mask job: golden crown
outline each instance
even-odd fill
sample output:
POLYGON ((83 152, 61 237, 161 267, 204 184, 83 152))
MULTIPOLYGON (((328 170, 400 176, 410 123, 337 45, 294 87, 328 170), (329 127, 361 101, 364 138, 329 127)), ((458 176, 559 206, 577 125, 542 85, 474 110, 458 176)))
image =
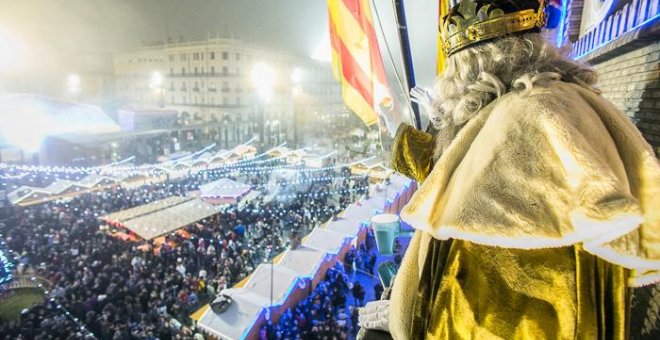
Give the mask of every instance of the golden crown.
POLYGON ((539 6, 537 10, 531 9, 526 9, 506 14, 501 8, 494 8, 488 3, 484 4, 477 10, 478 3, 473 0, 461 0, 456 9, 452 9, 447 15, 441 18, 439 28, 442 47, 447 57, 460 50, 473 44, 515 33, 544 27, 546 23, 545 6, 545 0, 539 0, 539 6))

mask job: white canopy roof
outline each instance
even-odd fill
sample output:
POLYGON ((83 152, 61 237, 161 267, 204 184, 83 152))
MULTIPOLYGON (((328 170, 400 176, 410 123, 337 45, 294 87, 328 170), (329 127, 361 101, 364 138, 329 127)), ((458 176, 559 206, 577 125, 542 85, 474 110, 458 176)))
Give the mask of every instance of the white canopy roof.
POLYGON ((235 199, 240 197, 244 195, 250 191, 251 187, 246 184, 238 182, 228 178, 222 178, 220 179, 200 186, 201 194, 201 198, 231 198, 235 199))
POLYGON ((235 154, 239 156, 242 156, 247 154, 254 153, 256 152, 256 148, 250 145, 240 144, 242 145, 238 145, 231 151, 235 154))
POLYGON ((361 221, 368 222, 371 217, 378 212, 372 206, 360 205, 352 203, 345 209, 341 215, 342 218, 347 219, 357 220, 361 221))
POLYGON ((148 240, 181 228, 215 214, 219 212, 219 208, 204 202, 198 198, 184 197, 172 197, 115 213, 103 216, 99 219, 112 223, 117 223, 139 235, 142 238, 148 240))
POLYGON ((288 147, 284 146, 280 146, 271 149, 266 152, 268 155, 273 156, 279 157, 287 155, 291 150, 288 147))
POLYGON ((47 198, 50 194, 42 189, 28 186, 22 186, 6 195, 11 204, 14 205, 18 204, 25 200, 30 199, 40 199, 47 198))
POLYGON ((76 182, 77 185, 88 188, 92 188, 100 184, 109 183, 114 183, 118 182, 118 180, 114 178, 106 176, 95 174, 91 174, 87 176, 76 182))
POLYGON ((302 243, 304 246, 331 254, 338 254, 340 250, 347 242, 351 238, 344 234, 335 232, 324 228, 315 228, 312 232, 305 237, 302 243))
POLYGON ((72 181, 68 180, 61 179, 57 180, 46 187, 43 190, 53 195, 58 195, 64 193, 69 190, 74 189, 80 189, 80 186, 76 185, 76 183, 72 181))
POLYGON ((270 305, 271 283, 271 271, 273 274, 273 305, 278 305, 282 304, 299 281, 295 271, 279 265, 275 265, 271 270, 271 264, 260 264, 250 276, 246 284, 240 289, 258 295, 266 299, 266 303, 262 306, 266 307, 270 305))
POLYGON ((386 185, 387 191, 387 195, 388 199, 394 199, 397 194, 402 194, 405 190, 409 189, 413 182, 412 180, 404 176, 398 174, 394 174, 390 177, 390 181, 389 185, 386 185))
POLYGON ((312 278, 318 271, 322 262, 325 257, 325 253, 321 251, 303 246, 300 246, 295 249, 286 251, 278 264, 278 266, 290 269, 300 277, 312 278))
POLYGON ((326 229, 349 236, 353 237, 357 236, 357 235, 365 222, 358 220, 353 219, 339 218, 339 219, 332 221, 327 224, 326 229))
POLYGON ((228 310, 221 314, 217 314, 209 307, 198 322, 198 326, 208 332, 222 339, 230 339, 234 340, 243 339, 252 328, 253 324, 264 310, 263 306, 269 304, 269 299, 246 291, 241 288, 236 289, 228 289, 223 291, 223 294, 230 296, 232 298, 232 302, 228 310))

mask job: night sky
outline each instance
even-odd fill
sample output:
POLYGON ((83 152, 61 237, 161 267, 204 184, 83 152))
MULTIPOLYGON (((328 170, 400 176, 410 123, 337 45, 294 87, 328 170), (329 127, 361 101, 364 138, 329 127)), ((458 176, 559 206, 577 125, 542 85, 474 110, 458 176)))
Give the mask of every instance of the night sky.
MULTIPOLYGON (((289 51, 302 55, 311 55, 315 48, 327 40, 327 6, 325 0, 90 0, 0 0, 0 28, 22 42, 28 52, 22 73, 26 73, 31 79, 37 74, 44 77, 55 76, 62 72, 74 72, 83 67, 77 55, 101 52, 112 52, 139 46, 144 42, 166 41, 169 36, 176 42, 181 35, 186 40, 201 40, 209 36, 232 37, 249 42, 289 51)), ((436 52, 437 0, 407 0, 406 5, 418 82, 429 87, 434 77, 434 63, 436 52)), ((386 31, 387 38, 397 60, 399 55, 391 0, 374 0, 386 31)), ((389 69, 389 56, 383 54, 385 64, 389 69)))

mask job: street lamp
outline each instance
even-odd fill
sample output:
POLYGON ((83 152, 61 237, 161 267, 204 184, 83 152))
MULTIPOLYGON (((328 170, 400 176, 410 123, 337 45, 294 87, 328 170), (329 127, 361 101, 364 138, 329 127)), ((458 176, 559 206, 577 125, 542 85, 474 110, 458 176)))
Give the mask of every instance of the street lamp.
POLYGON ((81 79, 79 75, 75 74, 70 74, 67 78, 66 84, 66 88, 67 92, 74 94, 76 94, 80 93, 81 89, 81 79))
MULTIPOLYGON (((255 108, 257 112, 260 112, 260 143, 264 146, 265 113, 260 101, 268 102, 272 94, 276 78, 275 73, 270 66, 264 63, 260 62, 254 65, 252 72, 251 79, 254 87, 258 96, 255 101, 255 108)), ((272 241, 270 259, 271 272, 270 285, 270 303, 268 315, 269 323, 271 320, 271 316, 274 297, 273 298, 274 286, 274 256, 273 252, 275 251, 275 232, 272 228, 272 241)))
POLYGON ((291 81, 293 85, 292 91, 293 97, 293 136, 294 144, 297 148, 299 142, 298 133, 298 107, 297 102, 299 97, 302 93, 302 88, 303 72, 301 68, 297 67, 292 71, 291 77, 291 81))
POLYGON ((296 67, 292 72, 291 76, 291 80, 294 85, 300 85, 301 81, 302 83, 303 74, 302 69, 298 67, 296 67))
POLYGON ((163 75, 158 71, 154 71, 151 77, 150 83, 149 85, 155 95, 157 96, 158 106, 162 108, 164 105, 164 88, 163 90, 164 79, 163 75))
POLYGON ((258 94, 267 101, 270 99, 275 81, 275 74, 271 67, 264 63, 259 62, 255 65, 252 71, 251 77, 253 85, 257 90, 258 94))
POLYGON ((271 67, 264 63, 260 62, 254 65, 252 72, 251 79, 254 87, 256 91, 257 97, 255 101, 255 110, 257 114, 260 114, 259 122, 260 126, 260 143, 265 147, 264 135, 265 133, 265 110, 261 102, 268 102, 272 94, 275 81, 275 74, 271 67))
POLYGON ((26 57, 25 49, 20 40, 13 36, 10 32, 0 29, 0 51, 3 51, 0 54, 0 74, 8 74, 16 72, 19 69, 23 68, 26 57))

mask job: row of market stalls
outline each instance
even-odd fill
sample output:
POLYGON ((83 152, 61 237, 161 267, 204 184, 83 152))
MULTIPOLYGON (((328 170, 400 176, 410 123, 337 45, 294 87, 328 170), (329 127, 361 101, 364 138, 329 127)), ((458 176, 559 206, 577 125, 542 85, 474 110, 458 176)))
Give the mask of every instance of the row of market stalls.
POLYGON ((398 214, 416 189, 416 183, 400 175, 393 175, 386 180, 374 186, 369 195, 350 205, 335 219, 320 227, 316 228, 302 239, 301 245, 277 256, 272 264, 260 264, 251 275, 231 288, 225 290, 220 294, 233 300, 226 310, 214 311, 214 306, 220 304, 220 298, 196 312, 192 317, 197 323, 198 327, 211 337, 222 339, 257 339, 259 330, 270 316, 275 323, 281 314, 308 296, 318 283, 324 278, 326 271, 343 258, 352 245, 357 246, 363 242, 370 219, 374 214, 386 212, 398 214))
POLYGON ((119 185, 129 187, 143 185, 148 180, 155 182, 166 179, 163 173, 171 174, 170 179, 186 176, 190 170, 194 169, 198 170, 230 164, 253 158, 257 150, 252 145, 239 145, 231 150, 220 150, 216 152, 205 152, 199 155, 183 154, 171 160, 155 166, 150 169, 139 167, 140 171, 134 170, 125 170, 124 165, 108 166, 99 170, 100 174, 94 173, 77 180, 59 179, 45 187, 21 186, 9 193, 8 198, 11 204, 23 207, 55 200, 74 197, 80 194, 96 191, 101 191, 119 185))
POLYGON ((99 217, 110 226, 125 228, 142 239, 146 240, 150 240, 162 235, 170 233, 216 214, 220 211, 219 207, 205 202, 199 198, 189 197, 172 196, 167 198, 99 217))
POLYGON ((313 168, 321 168, 328 165, 331 158, 336 152, 331 152, 323 155, 311 152, 306 149, 291 149, 285 146, 280 146, 267 151, 268 155, 274 158, 282 158, 289 164, 298 164, 313 168))
POLYGON ((224 164, 230 164, 245 160, 253 159, 256 154, 256 147, 249 145, 241 144, 231 150, 221 149, 215 152, 210 151, 206 151, 198 154, 194 154, 189 152, 182 152, 160 159, 161 163, 156 167, 162 169, 169 170, 173 169, 178 170, 189 168, 203 168, 215 165, 224 164))
POLYGON ((164 235, 174 232, 219 213, 227 204, 235 204, 247 199, 255 199, 250 186, 227 178, 222 178, 201 186, 199 191, 192 193, 188 196, 173 196, 99 217, 106 225, 123 230, 128 233, 124 238, 134 240, 152 240, 164 235))
POLYGON ((121 181, 120 179, 96 174, 91 174, 77 181, 62 179, 57 180, 45 187, 21 186, 8 194, 8 198, 11 204, 23 207, 42 203, 53 200, 73 197, 83 193, 104 190, 110 187, 118 185, 121 181))
POLYGON ((375 157, 371 157, 351 164, 349 166, 351 173, 359 175, 365 175, 369 176, 370 180, 377 182, 389 178, 394 172, 393 170, 386 166, 383 161, 375 157))

